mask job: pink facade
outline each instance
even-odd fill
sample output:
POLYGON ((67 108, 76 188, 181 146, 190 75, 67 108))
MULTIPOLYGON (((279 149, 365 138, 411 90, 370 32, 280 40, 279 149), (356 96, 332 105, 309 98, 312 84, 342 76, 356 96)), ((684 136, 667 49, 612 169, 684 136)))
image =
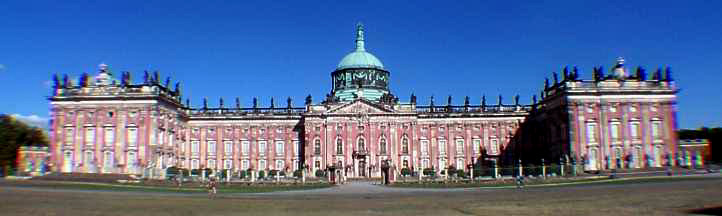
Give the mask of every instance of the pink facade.
POLYGON ((533 140, 539 145, 535 147, 528 141, 522 144, 524 149, 534 153, 525 158, 535 160, 545 157, 563 161, 575 161, 584 165, 586 170, 656 167, 675 165, 674 158, 677 153, 676 118, 676 96, 677 90, 668 68, 663 76, 660 68, 650 79, 646 79, 645 69, 639 68, 636 74, 630 76, 628 71, 624 66, 624 60, 620 58, 611 75, 603 78, 601 69, 595 68, 595 80, 580 80, 572 74, 566 74, 561 82, 555 82, 553 86, 547 86, 543 92, 544 97, 532 111, 527 123, 527 128, 537 127, 545 128, 534 136, 539 137, 547 137, 551 139, 533 140))
POLYGON ((400 102, 388 89, 388 72, 379 61, 362 62, 373 57, 354 58, 359 55, 371 55, 363 50, 363 29, 359 25, 356 51, 345 57, 333 75, 334 88, 322 103, 314 103, 309 94, 303 107, 293 107, 290 97, 284 107, 259 107, 254 100, 254 107, 242 108, 237 98, 234 106, 224 106, 222 99, 217 107, 209 108, 204 98, 203 107, 193 108, 182 102, 179 84, 172 88, 169 83, 162 84, 157 75, 146 75, 142 83, 132 84, 129 73, 122 73, 120 80, 114 80, 104 64, 94 78, 84 75, 79 82, 55 79, 55 92, 51 99, 51 170, 61 172, 85 172, 138 174, 149 169, 161 170, 173 166, 192 169, 267 170, 281 170, 287 173, 306 167, 308 171, 323 170, 332 167, 343 171, 350 177, 380 177, 382 163, 387 162, 396 170, 407 168, 416 171, 429 168, 437 172, 450 167, 465 169, 481 161, 493 161, 503 165, 549 162, 561 163, 584 162, 586 170, 664 166, 676 153, 676 88, 668 70, 663 77, 660 70, 649 80, 642 70, 630 77, 621 59, 615 67, 612 75, 605 77, 595 67, 594 80, 580 80, 577 71, 565 71, 562 81, 547 82, 539 100, 535 96, 531 105, 520 105, 518 95, 511 104, 503 104, 500 96, 495 105, 487 105, 484 97, 480 105, 471 105, 467 96, 463 105, 452 105, 450 96, 445 105, 434 105, 433 96, 429 105, 417 105, 414 94, 408 102, 400 102))

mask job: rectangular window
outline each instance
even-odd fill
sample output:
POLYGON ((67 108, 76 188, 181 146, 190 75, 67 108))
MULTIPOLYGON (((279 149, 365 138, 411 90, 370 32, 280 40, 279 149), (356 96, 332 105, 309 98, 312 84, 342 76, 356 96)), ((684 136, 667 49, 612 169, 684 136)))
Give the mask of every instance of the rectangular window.
POLYGON ((232 167, 232 161, 230 160, 224 160, 224 163, 223 168, 226 169, 231 169, 232 167))
POLYGON ((128 168, 133 168, 137 167, 139 161, 138 161, 136 153, 131 151, 132 152, 128 152, 127 157, 127 165, 130 167, 128 168))
POLYGON ((242 144, 242 153, 243 155, 247 155, 249 154, 250 144, 250 143, 251 142, 243 140, 241 146, 242 144))
POLYGON ((192 159, 191 162, 191 169, 199 169, 199 161, 196 159, 192 159))
POLYGON ((94 145, 95 143, 95 128, 89 127, 90 128, 86 128, 85 139, 84 141, 86 145, 94 145))
POLYGON ((474 154, 480 154, 481 142, 481 140, 479 139, 474 139, 473 142, 473 148, 474 154))
POLYGON ((104 154, 104 166, 107 172, 111 171, 111 169, 113 166, 113 152, 107 151, 104 154))
POLYGON ((232 141, 224 141, 224 151, 226 155, 228 155, 232 154, 233 150, 232 148, 233 144, 232 141))
POLYGON ((656 139, 662 138, 661 137, 660 131, 661 123, 660 121, 659 121, 652 121, 652 137, 656 139))
POLYGON ((458 155, 462 155, 464 151, 463 152, 464 148, 464 140, 460 139, 456 140, 456 152, 458 155))
POLYGON ((439 153, 441 154, 445 154, 446 146, 446 140, 440 140, 438 141, 438 145, 439 153))
POLYGON ((428 145, 429 141, 427 140, 422 140, 420 141, 421 145, 421 153, 424 154, 428 154, 428 145))
POLYGON ((74 132, 74 128, 66 128, 65 131, 65 144, 68 145, 72 145, 74 143, 74 139, 75 135, 74 132))
POLYGON ((157 144, 162 145, 164 144, 164 138, 165 134, 162 130, 158 132, 157 139, 157 144))
POLYGON ((86 151, 85 154, 84 165, 86 168, 90 168, 94 165, 93 160, 94 162, 94 156, 92 151, 86 151))
POLYGON ((216 151, 216 141, 207 141, 207 150, 209 155, 215 155, 216 151))
POLYGON ((261 155, 265 155, 267 150, 266 151, 267 147, 266 149, 267 145, 267 142, 265 141, 260 141, 258 142, 259 148, 258 146, 260 156, 261 155))
POLYGON ((284 142, 282 141, 276 141, 276 147, 275 152, 276 150, 276 155, 280 156, 284 155, 284 142))
POLYGON ((408 140, 407 138, 403 138, 402 141, 402 153, 404 154, 408 154, 409 152, 409 147, 408 140))
POLYGON ((639 138, 639 122, 631 122, 630 125, 629 130, 630 128, 630 135, 631 137, 636 139, 639 138))
POLYGON ((429 168, 429 160, 427 159, 423 159, 422 162, 421 166, 423 166, 420 168, 424 169, 429 168))
POLYGON ((444 170, 446 167, 446 160, 444 159, 440 159, 439 162, 439 170, 444 170))
POLYGON ((191 149, 192 153, 198 153, 199 151, 199 141, 191 141, 191 149))
POLYGON ((137 143, 137 137, 138 133, 137 128, 132 127, 127 129, 128 131, 128 146, 135 147, 137 143))
POLYGON ((284 161, 282 160, 277 160, 276 163, 276 168, 274 169, 279 170, 284 170, 284 161))
POLYGON ((490 142, 490 154, 495 155, 497 155, 499 151, 498 142, 498 140, 496 139, 492 139, 490 142))
POLYGON ((242 160, 241 164, 241 168, 244 170, 248 170, 249 168, 249 161, 247 160, 242 160))
POLYGON ((587 123, 586 128, 587 129, 586 131, 587 139, 588 143, 592 143, 596 142, 596 138, 595 134, 596 130, 596 124, 594 123, 587 123))
POLYGON ((299 156, 300 152, 301 146, 300 142, 298 140, 294 140, 293 142, 294 148, 295 146, 294 151, 294 156, 299 156))
POLYGON ((169 133, 168 136, 168 146, 171 146, 171 148, 174 144, 174 133, 169 133))
POLYGON ((265 170, 266 168, 266 161, 264 160, 259 160, 259 164, 258 162, 259 165, 258 170, 265 170))
POLYGON ((212 169, 216 168, 216 161, 213 159, 209 159, 207 163, 208 166, 206 167, 212 169))
POLYGON ((104 137, 105 135, 104 142, 107 147, 108 146, 112 146, 114 143, 114 128, 112 127, 107 127, 106 129, 105 127, 104 137))
POLYGON ((619 124, 616 122, 612 122, 610 126, 610 135, 612 140, 614 141, 618 141, 619 139, 619 124))
POLYGON ((319 155, 321 154, 321 146, 319 138, 318 140, 317 138, 314 142, 314 154, 319 155))

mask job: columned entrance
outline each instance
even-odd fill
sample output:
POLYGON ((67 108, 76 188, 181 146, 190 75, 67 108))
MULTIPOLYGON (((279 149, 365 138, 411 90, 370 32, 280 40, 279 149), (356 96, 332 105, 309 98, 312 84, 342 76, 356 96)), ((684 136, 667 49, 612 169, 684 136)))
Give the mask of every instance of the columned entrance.
POLYGON ((354 169, 355 175, 355 177, 370 177, 370 172, 368 169, 368 155, 366 151, 354 151, 352 155, 353 158, 355 163, 354 169))

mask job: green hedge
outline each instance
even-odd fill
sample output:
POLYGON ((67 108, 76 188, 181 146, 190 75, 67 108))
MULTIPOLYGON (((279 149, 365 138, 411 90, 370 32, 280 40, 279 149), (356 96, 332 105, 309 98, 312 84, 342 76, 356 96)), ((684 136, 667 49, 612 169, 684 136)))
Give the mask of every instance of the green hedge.
POLYGON ((423 170, 423 174, 426 176, 435 176, 436 174, 435 170, 431 168, 426 168, 423 170))
POLYGON ((166 175, 173 176, 178 175, 180 171, 180 169, 174 166, 172 167, 170 167, 166 168, 166 175))
POLYGON ((499 168, 500 171, 499 171, 502 176, 516 176, 518 174, 518 170, 517 168, 509 167, 499 168))
POLYGON ((408 168, 402 168, 401 171, 401 173, 403 176, 407 176, 411 175, 411 170, 408 168))
POLYGON ((464 170, 460 169, 459 170, 455 170, 457 171, 455 172, 457 177, 461 177, 462 178, 466 177, 466 174, 464 170))

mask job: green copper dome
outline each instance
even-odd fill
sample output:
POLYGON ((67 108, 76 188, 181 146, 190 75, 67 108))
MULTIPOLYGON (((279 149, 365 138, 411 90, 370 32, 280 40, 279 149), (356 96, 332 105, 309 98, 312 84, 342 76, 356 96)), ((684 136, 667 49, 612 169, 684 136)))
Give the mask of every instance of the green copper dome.
POLYGON ((376 68, 383 69, 383 65, 380 60, 373 55, 365 50, 364 43, 364 34, 363 27, 360 23, 357 28, 356 49, 352 52, 346 55, 340 62, 337 67, 337 69, 356 68, 376 68))
POLYGON ((365 51, 355 51, 346 55, 340 62, 337 67, 337 69, 354 68, 383 68, 383 65, 380 60, 370 53, 365 51))

